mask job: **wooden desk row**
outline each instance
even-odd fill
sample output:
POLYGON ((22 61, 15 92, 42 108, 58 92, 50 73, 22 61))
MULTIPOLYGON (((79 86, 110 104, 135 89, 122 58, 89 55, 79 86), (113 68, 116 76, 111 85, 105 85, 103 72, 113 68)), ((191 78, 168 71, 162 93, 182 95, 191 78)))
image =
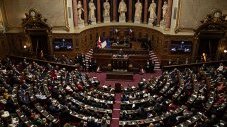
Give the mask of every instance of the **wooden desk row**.
MULTIPOLYGON (((133 68, 140 68, 141 66, 144 67, 146 63, 147 60, 149 60, 149 56, 147 53, 146 55, 144 54, 142 55, 128 55, 128 64, 132 64, 133 68)), ((102 67, 106 67, 109 65, 107 64, 112 64, 113 58, 111 53, 107 53, 103 54, 102 53, 98 53, 93 55, 94 59, 96 59, 97 65, 102 67)))
MULTIPOLYGON (((107 54, 105 53, 109 54, 109 53, 113 54, 117 54, 119 51, 119 49, 112 49, 114 48, 108 49, 109 48, 99 49, 97 48, 93 50, 94 54, 100 54, 98 53, 103 54, 107 54)), ((137 50, 127 49, 123 49, 123 53, 126 54, 130 55, 133 54, 141 55, 144 54, 149 54, 149 51, 147 50, 137 50)))

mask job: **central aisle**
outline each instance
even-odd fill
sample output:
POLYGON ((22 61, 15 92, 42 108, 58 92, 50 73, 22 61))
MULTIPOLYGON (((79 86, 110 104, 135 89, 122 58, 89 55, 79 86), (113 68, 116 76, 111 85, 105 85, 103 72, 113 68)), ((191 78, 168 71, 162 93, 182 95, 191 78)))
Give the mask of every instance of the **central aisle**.
POLYGON ((113 105, 112 118, 110 125, 110 127, 119 127, 120 112, 121 102, 121 97, 122 93, 115 93, 115 101, 113 105))

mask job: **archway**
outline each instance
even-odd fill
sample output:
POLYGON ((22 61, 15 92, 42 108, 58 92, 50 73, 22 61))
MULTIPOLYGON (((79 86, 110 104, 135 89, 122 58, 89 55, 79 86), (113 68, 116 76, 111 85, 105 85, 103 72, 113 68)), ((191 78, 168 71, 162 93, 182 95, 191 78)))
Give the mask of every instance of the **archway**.
POLYGON ((27 35, 28 39, 29 40, 31 45, 30 50, 33 51, 31 52, 37 56, 35 57, 41 57, 40 51, 41 52, 42 50, 44 57, 50 56, 48 55, 51 54, 51 45, 49 41, 51 39, 49 38, 52 33, 51 32, 51 27, 46 23, 47 19, 42 18, 42 16, 38 11, 34 9, 30 9, 29 12, 30 13, 25 13, 26 18, 23 19, 22 25, 24 29, 25 34, 27 35))
POLYGON ((199 40, 199 45, 198 54, 202 55, 200 54, 204 53, 207 54, 208 59, 211 60, 215 60, 218 58, 216 57, 218 53, 218 48, 220 40, 224 37, 223 36, 220 32, 219 34, 215 34, 211 36, 210 34, 200 35, 199 40))
POLYGON ((220 44, 223 39, 224 37, 225 39, 227 28, 227 24, 225 18, 225 17, 220 10, 216 10, 212 13, 207 15, 207 17, 202 21, 202 25, 197 29, 195 33, 195 37, 197 41, 197 48, 196 53, 197 59, 200 59, 200 55, 201 57, 202 53, 205 53, 207 57, 207 60, 217 60, 219 56, 218 55, 220 54, 220 50, 219 50, 221 45, 220 44))

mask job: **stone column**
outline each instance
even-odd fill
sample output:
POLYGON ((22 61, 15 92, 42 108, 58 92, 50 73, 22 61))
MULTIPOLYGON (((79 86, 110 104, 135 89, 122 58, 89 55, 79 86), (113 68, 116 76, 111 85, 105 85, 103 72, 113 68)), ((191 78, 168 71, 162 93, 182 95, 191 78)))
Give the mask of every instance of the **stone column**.
POLYGON ((161 25, 160 24, 162 12, 162 6, 163 0, 158 0, 158 8, 157 21, 157 26, 161 25))
POLYGON ((172 11, 173 0, 168 0, 168 8, 167 13, 168 11, 167 17, 166 26, 166 30, 170 30, 169 29, 171 25, 171 21, 172 11))
POLYGON ((132 6, 135 6, 133 5, 132 4, 132 0, 129 0, 129 2, 128 9, 129 7, 128 11, 129 9, 128 14, 128 22, 132 22, 132 6))
POLYGON ((88 13, 87 4, 87 0, 83 0, 83 4, 84 14, 84 21, 85 25, 88 25, 88 13))
POLYGON ((147 23, 147 19, 148 11, 148 0, 145 0, 144 3, 144 21, 142 22, 147 23))
MULTIPOLYGON (((113 4, 112 2, 113 8, 113 15, 112 19, 113 17, 113 22, 116 22, 117 20, 117 9, 118 5, 117 4, 117 0, 113 0, 113 4)), ((110 0, 110 2, 111 2, 111 1, 110 0)))
POLYGON ((78 27, 78 18, 77 5, 77 0, 74 0, 72 1, 73 13, 74 27, 78 27))
POLYGON ((102 1, 98 0, 97 1, 97 17, 98 21, 97 19, 98 23, 101 23, 101 4, 100 6, 101 3, 100 2, 102 1))

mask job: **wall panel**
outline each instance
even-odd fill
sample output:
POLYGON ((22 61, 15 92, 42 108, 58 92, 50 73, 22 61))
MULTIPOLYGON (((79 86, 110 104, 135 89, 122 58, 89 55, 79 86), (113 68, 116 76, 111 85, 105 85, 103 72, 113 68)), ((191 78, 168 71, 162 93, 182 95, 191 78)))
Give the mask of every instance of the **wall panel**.
POLYGON ((25 13, 26 13, 30 10, 28 9, 34 8, 43 15, 43 18, 46 18, 49 24, 55 28, 67 27, 66 26, 68 25, 67 12, 67 7, 66 0, 3 0, 4 10, 5 15, 6 17, 6 21, 7 27, 12 28, 16 28, 21 27, 22 19, 23 18, 25 17, 25 13))

